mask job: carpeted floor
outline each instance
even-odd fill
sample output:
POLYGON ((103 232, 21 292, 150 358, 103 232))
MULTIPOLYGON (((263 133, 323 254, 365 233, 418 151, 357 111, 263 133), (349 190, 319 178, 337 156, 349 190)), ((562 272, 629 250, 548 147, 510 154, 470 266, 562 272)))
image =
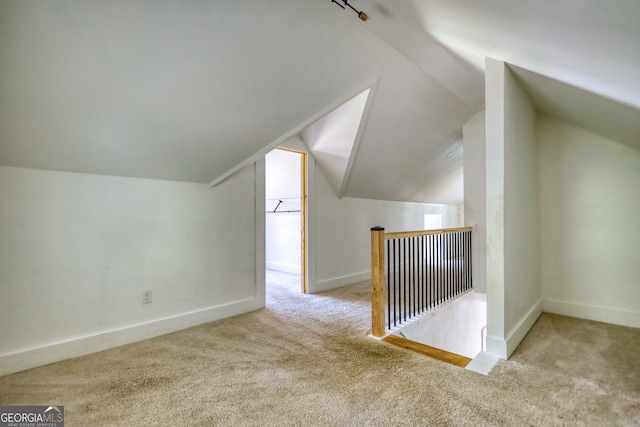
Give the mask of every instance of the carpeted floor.
POLYGON ((316 295, 301 295, 295 278, 287 276, 281 285, 273 283, 280 275, 269 274, 268 303, 265 309, 118 348, 0 378, 0 405, 51 404, 65 405, 66 426, 433 426, 617 426, 640 425, 640 330, 547 314, 543 314, 509 361, 501 361, 487 377, 368 338, 370 284, 361 283, 316 295))

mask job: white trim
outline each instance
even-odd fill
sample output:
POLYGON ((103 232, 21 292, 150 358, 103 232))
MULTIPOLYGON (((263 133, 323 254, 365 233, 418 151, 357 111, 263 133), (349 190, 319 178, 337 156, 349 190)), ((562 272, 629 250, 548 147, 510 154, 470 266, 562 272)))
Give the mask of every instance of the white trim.
POLYGON ((313 293, 320 292, 356 283, 371 279, 371 272, 366 270, 365 272, 357 273, 338 277, 319 281, 316 282, 314 289, 309 291, 313 293))
POLYGON ((486 353, 504 359, 508 359, 542 313, 542 300, 538 300, 509 332, 506 336, 506 339, 498 336, 487 335, 486 340, 486 353))
POLYGON ((155 320, 130 326, 40 347, 13 353, 0 355, 0 376, 9 374, 97 352, 170 333, 206 323, 256 310, 264 306, 258 298, 250 298, 234 302, 155 320))
POLYGON ((539 318, 542 313, 542 301, 540 298, 509 332, 507 335, 507 355, 509 357, 524 338, 538 318, 539 318))
POLYGON ((300 265, 296 265, 290 264, 267 261, 266 264, 266 269, 271 270, 279 271, 292 274, 301 275, 301 270, 302 270, 300 265))
POLYGON ((307 292, 311 293, 316 286, 316 197, 316 163, 312 153, 307 149, 307 209, 306 213, 307 225, 307 266, 307 292))
POLYGON ((556 314, 603 322, 608 323, 636 328, 640 328, 640 312, 634 311, 623 310, 612 308, 589 305, 551 299, 543 299, 543 311, 556 314))
POLYGON ((507 344, 505 340, 499 337, 495 337, 487 334, 486 341, 486 353, 501 359, 508 359, 507 352, 507 344))
POLYGON ((266 212, 265 214, 266 196, 266 162, 264 157, 254 162, 255 180, 255 249, 255 284, 256 296, 262 307, 266 306, 266 275, 265 271, 266 259, 266 212))

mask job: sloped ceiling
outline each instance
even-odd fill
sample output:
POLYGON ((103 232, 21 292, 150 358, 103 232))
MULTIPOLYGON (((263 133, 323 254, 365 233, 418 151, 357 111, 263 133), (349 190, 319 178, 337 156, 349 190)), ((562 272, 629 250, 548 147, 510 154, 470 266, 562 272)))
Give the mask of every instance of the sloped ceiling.
POLYGON ((309 0, 249 1, 83 1, 62 0, 41 2, 0 2, 0 160, 3 165, 208 183, 260 150, 314 114, 367 88, 389 57, 391 50, 332 4, 309 0))
POLYGON ((461 129, 466 120, 484 108, 483 57, 489 56, 638 109, 640 105, 640 24, 640 3, 634 0, 542 2, 503 0, 352 0, 371 17, 366 23, 327 0, 159 1, 61 0, 36 2, 0 1, 0 165, 208 183, 224 178, 238 166, 266 153, 269 149, 369 87, 373 87, 359 132, 361 136, 343 192, 345 196, 438 203, 457 203, 462 197, 461 129))
POLYGON ((609 1, 593 0, 535 1, 515 0, 411 0, 414 12, 424 29, 445 45, 472 63, 482 63, 485 56, 497 59, 631 106, 640 107, 640 51, 638 44, 640 37, 640 3, 636 0, 613 0, 609 1))
POLYGON ((462 166, 462 156, 456 156, 445 159, 446 154, 458 147, 462 134, 462 127, 475 111, 408 60, 399 55, 382 70, 380 80, 373 95, 372 103, 354 162, 345 196, 377 199, 382 195, 386 199, 438 203, 457 203, 463 199, 463 184, 461 175, 457 191, 444 198, 433 198, 437 194, 443 194, 437 188, 443 178, 462 166))
POLYGON ((640 109, 621 103, 540 75, 511 65, 511 70, 530 96, 538 110, 562 119, 575 125, 640 151, 640 109))
POLYGON ((342 190, 349 172, 349 163, 351 155, 354 151, 362 117, 364 112, 370 89, 363 92, 304 129, 300 134, 301 138, 308 148, 338 197, 342 197, 342 190))

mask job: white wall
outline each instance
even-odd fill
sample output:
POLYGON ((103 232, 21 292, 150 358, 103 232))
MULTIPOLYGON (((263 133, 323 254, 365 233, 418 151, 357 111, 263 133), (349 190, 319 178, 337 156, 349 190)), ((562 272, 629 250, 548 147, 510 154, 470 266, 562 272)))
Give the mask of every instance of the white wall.
POLYGON ((437 310, 428 312, 417 320, 395 333, 408 339, 470 358, 474 358, 483 348, 483 335, 482 331, 486 324, 487 317, 486 294, 478 293, 474 291, 455 299, 437 310))
POLYGON ((463 127, 464 160, 464 216, 465 226, 474 226, 473 237, 473 280, 474 288, 480 292, 486 293, 486 224, 487 220, 486 211, 486 139, 485 112, 483 111, 473 116, 463 127))
POLYGON ((285 212, 300 210, 301 176, 301 154, 277 149, 272 151, 265 156, 266 206, 266 265, 268 269, 282 271, 301 275, 301 212, 285 212), (271 212, 277 208, 280 213, 271 212), (280 199, 282 203, 278 205, 280 199))
POLYGON ((11 372, 115 346, 258 308, 264 305, 264 294, 260 289, 260 250, 263 232, 255 212, 264 210, 264 191, 258 191, 264 170, 257 164, 245 168, 215 188, 199 184, 0 167, 0 322, 0 374, 11 372), (141 292, 146 289, 153 289, 153 303, 141 305, 141 292))
POLYGON ((530 99, 503 62, 487 59, 486 66, 486 115, 487 137, 486 143, 487 227, 487 283, 488 307, 487 352, 505 359, 510 355, 542 311, 539 260, 538 205, 538 178, 536 124, 536 112, 530 99))
POLYGON ((541 217, 541 276, 545 311, 640 328, 640 277, 638 270, 640 255, 640 152, 552 117, 543 115, 539 119, 539 150, 541 217))
MULTIPOLYGON (((308 261, 308 292, 315 293, 369 279, 371 258, 370 247, 370 228, 381 225, 388 231, 405 231, 422 229, 424 224, 424 214, 435 213, 443 214, 443 227, 458 227, 458 207, 454 205, 444 205, 396 202, 353 198, 338 198, 326 178, 316 164, 310 152, 308 158, 308 261)), ((282 144, 282 146, 302 151, 309 151, 300 138, 296 136, 282 144)))
POLYGON ((315 263, 316 273, 314 286, 309 285, 312 293, 360 281, 369 279, 371 258, 370 245, 370 231, 372 227, 381 226, 387 231, 406 231, 423 229, 424 221, 424 214, 442 214, 444 228, 457 227, 457 206, 394 202, 352 198, 338 199, 319 168, 315 168, 314 187, 315 201, 315 263))

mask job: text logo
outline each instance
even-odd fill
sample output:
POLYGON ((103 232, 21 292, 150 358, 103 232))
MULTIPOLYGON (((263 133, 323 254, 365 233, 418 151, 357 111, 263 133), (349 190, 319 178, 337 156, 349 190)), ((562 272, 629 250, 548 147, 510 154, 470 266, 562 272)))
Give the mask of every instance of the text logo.
POLYGON ((0 406, 0 427, 64 427, 64 406, 0 406))

